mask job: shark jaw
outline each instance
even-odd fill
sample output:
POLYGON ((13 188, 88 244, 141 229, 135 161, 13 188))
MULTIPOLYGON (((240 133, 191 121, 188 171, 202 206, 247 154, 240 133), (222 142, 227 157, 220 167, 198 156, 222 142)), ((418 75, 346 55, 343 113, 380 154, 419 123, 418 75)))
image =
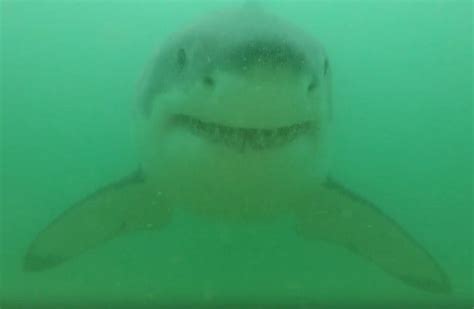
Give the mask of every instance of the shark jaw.
POLYGON ((301 122, 290 125, 272 128, 252 128, 228 126, 213 122, 207 122, 191 116, 182 114, 178 114, 170 117, 169 121, 170 125, 181 127, 192 133, 194 135, 213 143, 224 145, 241 152, 248 151, 259 151, 273 148, 285 145, 302 136, 312 132, 316 129, 315 123, 310 121, 301 122))
POLYGON ((294 211, 295 207, 306 204, 306 195, 300 192, 312 192, 316 186, 325 179, 329 165, 328 147, 325 143, 325 126, 320 126, 317 120, 304 120, 260 125, 256 122, 240 125, 229 121, 230 117, 223 119, 222 113, 213 117, 197 116, 182 112, 174 114, 161 115, 161 121, 149 123, 153 128, 147 131, 149 135, 145 141, 143 167, 155 191, 170 203, 189 210, 195 214, 228 222, 248 222, 275 219, 286 213, 294 211))
POLYGON ((166 135, 171 134, 178 138, 180 133, 211 147, 223 148, 238 153, 252 153, 277 151, 289 147, 295 142, 305 140, 309 143, 319 144, 318 140, 324 137, 328 128, 328 104, 324 85, 320 85, 319 89, 308 88, 312 82, 311 75, 299 74, 285 70, 273 70, 257 68, 244 74, 238 74, 231 72, 219 71, 212 74, 214 82, 212 86, 197 80, 156 96, 153 102, 153 110, 150 116, 141 118, 141 123, 148 127, 145 132, 158 134, 145 144, 160 143, 160 139, 170 139, 166 135))
POLYGON ((313 87, 311 75, 304 72, 296 72, 283 68, 256 67, 244 73, 220 70, 205 75, 214 82, 203 82, 202 77, 186 79, 181 83, 156 94, 152 101, 149 114, 138 114, 137 133, 142 159, 141 166, 151 186, 172 204, 201 215, 232 221, 236 219, 269 218, 293 211, 296 205, 307 205, 301 200, 307 195, 300 192, 312 192, 326 178, 330 164, 328 101, 325 81, 321 80, 318 87, 313 87))

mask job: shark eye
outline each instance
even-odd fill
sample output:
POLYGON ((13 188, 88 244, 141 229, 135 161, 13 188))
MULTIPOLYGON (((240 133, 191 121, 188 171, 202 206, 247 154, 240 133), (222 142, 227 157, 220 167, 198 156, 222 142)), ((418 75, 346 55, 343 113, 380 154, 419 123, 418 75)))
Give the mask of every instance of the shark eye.
POLYGON ((186 53, 184 49, 185 48, 180 48, 177 52, 177 64, 180 70, 181 70, 185 67, 186 63, 186 53))

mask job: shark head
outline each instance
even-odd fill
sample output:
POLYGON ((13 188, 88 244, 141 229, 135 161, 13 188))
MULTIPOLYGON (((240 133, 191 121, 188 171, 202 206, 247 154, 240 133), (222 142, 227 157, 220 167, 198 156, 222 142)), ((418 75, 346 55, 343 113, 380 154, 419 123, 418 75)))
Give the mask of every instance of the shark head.
POLYGON ((276 204, 264 191, 267 187, 282 194, 271 193, 280 200, 290 197, 292 192, 301 192, 301 186, 311 186, 326 179, 329 167, 329 149, 328 141, 331 105, 330 72, 329 61, 323 47, 313 38, 294 26, 260 9, 245 8, 215 14, 172 36, 159 50, 145 74, 136 105, 139 141, 142 157, 142 167, 149 178, 155 180, 158 190, 187 199, 182 204, 214 205, 227 203, 229 197, 241 200, 246 197, 253 208, 264 203, 260 197, 266 197, 268 203, 276 204), (202 200, 200 192, 207 192, 202 200))

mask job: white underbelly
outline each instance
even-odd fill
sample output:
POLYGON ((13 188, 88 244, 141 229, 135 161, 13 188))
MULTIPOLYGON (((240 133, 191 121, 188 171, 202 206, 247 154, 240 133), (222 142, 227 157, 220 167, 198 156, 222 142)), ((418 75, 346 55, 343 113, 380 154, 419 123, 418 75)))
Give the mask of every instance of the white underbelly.
POLYGON ((241 151, 203 139, 183 129, 176 129, 160 136, 152 146, 147 148, 144 154, 144 169, 154 188, 173 207, 182 207, 204 215, 232 218, 269 218, 292 210, 304 201, 306 192, 316 187, 326 176, 328 167, 327 156, 321 150, 322 146, 307 136, 298 138, 285 145, 258 151, 250 149, 241 151))

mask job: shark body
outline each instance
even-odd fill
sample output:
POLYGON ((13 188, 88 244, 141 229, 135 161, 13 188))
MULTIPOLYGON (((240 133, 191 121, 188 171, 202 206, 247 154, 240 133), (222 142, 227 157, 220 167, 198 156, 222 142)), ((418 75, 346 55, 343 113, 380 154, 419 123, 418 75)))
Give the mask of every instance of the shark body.
POLYGON ((145 73, 135 105, 137 142, 141 159, 139 169, 123 179, 104 187, 72 206, 39 233, 30 246, 23 262, 26 271, 40 271, 59 265, 76 256, 111 239, 136 230, 161 229, 172 221, 174 208, 181 208, 194 214, 233 224, 241 222, 263 222, 282 216, 293 216, 298 234, 308 239, 323 240, 342 246, 371 261, 393 276, 414 287, 433 292, 447 292, 451 289, 447 276, 432 256, 399 225, 380 211, 369 201, 350 191, 330 176, 331 70, 328 57, 322 45, 313 38, 294 26, 262 10, 245 8, 220 12, 200 21, 169 39, 160 49, 145 73))

